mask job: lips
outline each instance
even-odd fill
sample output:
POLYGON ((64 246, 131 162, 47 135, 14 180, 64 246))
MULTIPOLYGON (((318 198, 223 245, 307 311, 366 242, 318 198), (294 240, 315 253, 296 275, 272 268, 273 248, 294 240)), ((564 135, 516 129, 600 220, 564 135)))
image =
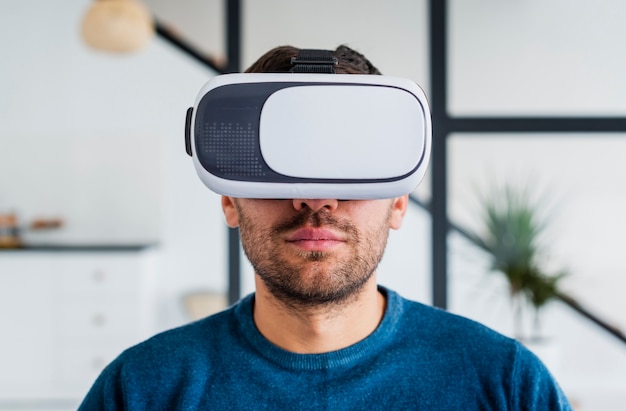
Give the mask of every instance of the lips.
POLYGON ((288 242, 295 246, 308 251, 328 251, 337 246, 346 243, 344 237, 328 229, 312 228, 303 228, 296 231, 287 237, 287 242, 288 242))
POLYGON ((344 239, 339 235, 330 230, 326 229, 304 228, 298 230, 294 233, 288 237, 287 241, 291 242, 302 241, 344 241, 344 239))

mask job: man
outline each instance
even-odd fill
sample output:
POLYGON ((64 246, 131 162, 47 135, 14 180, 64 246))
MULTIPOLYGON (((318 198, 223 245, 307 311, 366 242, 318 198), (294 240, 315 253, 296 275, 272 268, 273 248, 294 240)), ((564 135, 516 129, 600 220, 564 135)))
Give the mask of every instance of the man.
MULTIPOLYGON (((161 334, 124 352, 101 373, 80 409, 187 410, 204 409, 349 410, 371 409, 468 410, 570 410, 567 400, 542 363, 517 342, 469 320, 402 298, 396 292, 377 286, 376 269, 386 246, 389 230, 400 228, 408 203, 408 194, 389 199, 347 200, 315 198, 265 199, 222 197, 222 206, 227 224, 240 229, 243 248, 254 269, 256 292, 227 310, 197 322, 161 334)), ((288 72, 299 49, 281 46, 267 53, 247 71, 252 72, 288 72)), ((334 51, 337 73, 381 74, 365 57, 343 45, 334 51)))

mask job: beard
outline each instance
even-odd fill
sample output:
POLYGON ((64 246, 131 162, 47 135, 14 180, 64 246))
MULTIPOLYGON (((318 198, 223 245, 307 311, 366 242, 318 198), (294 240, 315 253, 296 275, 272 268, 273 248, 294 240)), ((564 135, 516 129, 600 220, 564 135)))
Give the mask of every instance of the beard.
POLYGON ((270 227, 264 228, 250 218, 238 207, 241 240, 244 251, 256 273, 273 296, 286 305, 294 308, 317 307, 343 304, 356 297, 374 273, 383 255, 389 233, 390 207, 384 219, 376 226, 367 226, 362 233, 348 220, 337 218, 325 209, 314 212, 307 208, 290 219, 270 227), (287 234, 307 225, 314 227, 325 227, 342 233, 345 237, 345 244, 348 248, 347 252, 294 250, 286 246, 284 238, 287 234))

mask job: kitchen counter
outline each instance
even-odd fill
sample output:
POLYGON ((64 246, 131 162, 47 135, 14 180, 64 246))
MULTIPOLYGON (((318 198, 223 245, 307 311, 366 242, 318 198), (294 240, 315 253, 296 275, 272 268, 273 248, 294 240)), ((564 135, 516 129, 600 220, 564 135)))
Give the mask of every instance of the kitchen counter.
POLYGON ((123 251, 134 252, 141 251, 152 248, 157 247, 158 243, 116 243, 70 244, 59 244, 52 243, 48 244, 26 244, 19 247, 11 248, 4 248, 0 247, 0 252, 83 252, 125 252, 123 251))

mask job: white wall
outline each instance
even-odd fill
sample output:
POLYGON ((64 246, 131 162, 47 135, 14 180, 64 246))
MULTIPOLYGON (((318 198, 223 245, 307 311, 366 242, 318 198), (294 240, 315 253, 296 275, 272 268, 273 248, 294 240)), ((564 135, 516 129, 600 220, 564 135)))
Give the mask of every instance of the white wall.
POLYGON ((624 33, 623 19, 626 14, 626 3, 609 0, 599 0, 594 2, 561 0, 508 2, 488 0, 449 0, 450 44, 450 112, 459 115, 610 115, 623 116, 626 109, 624 97, 626 86, 619 78, 626 64, 619 50, 624 33))
POLYGON ((224 227, 216 196, 202 187, 184 150, 184 122, 186 109, 193 104, 197 91, 214 73, 190 60, 160 40, 156 40, 145 50, 129 56, 103 54, 88 49, 79 38, 80 20, 90 0, 55 2, 28 0, 20 2, 2 2, 0 17, 0 43, 3 56, 0 65, 0 208, 17 210, 24 224, 38 216, 60 216, 66 221, 63 229, 41 235, 28 235, 30 241, 78 243, 157 242, 162 252, 162 273, 163 327, 183 322, 179 298, 182 292, 199 287, 225 289, 224 227))

